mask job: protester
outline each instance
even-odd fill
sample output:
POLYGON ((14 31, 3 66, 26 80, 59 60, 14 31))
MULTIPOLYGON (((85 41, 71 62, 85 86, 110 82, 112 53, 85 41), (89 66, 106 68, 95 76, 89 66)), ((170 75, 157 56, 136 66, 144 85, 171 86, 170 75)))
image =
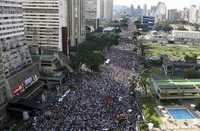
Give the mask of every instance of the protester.
POLYGON ((74 85, 79 88, 71 90, 64 94, 64 97, 55 103, 56 104, 49 103, 47 107, 41 112, 37 112, 35 116, 28 122, 33 124, 27 129, 29 130, 44 131, 58 131, 56 130, 65 131, 106 131, 110 130, 115 131, 135 131, 137 118, 139 113, 137 106, 137 102, 135 99, 135 94, 130 92, 129 78, 134 75, 135 71, 134 69, 137 64, 136 56, 133 52, 134 45, 131 43, 123 42, 126 37, 128 40, 128 34, 120 36, 124 38, 122 39, 119 46, 111 48, 108 52, 105 52, 106 58, 110 59, 110 63, 104 66, 101 73, 91 73, 83 72, 76 74, 70 75, 66 85, 74 85))

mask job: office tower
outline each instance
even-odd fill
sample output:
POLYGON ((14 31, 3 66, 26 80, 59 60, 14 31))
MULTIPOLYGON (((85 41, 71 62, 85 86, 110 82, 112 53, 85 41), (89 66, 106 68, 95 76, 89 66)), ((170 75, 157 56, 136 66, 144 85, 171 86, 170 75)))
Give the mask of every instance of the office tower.
POLYGON ((97 0, 97 18, 101 20, 103 20, 104 16, 104 0, 97 0))
POLYGON ((97 20, 97 8, 98 10, 97 5, 97 3, 100 3, 96 1, 98 0, 84 0, 85 12, 86 25, 90 27, 95 29, 97 25, 96 26, 97 22, 96 24, 97 20))
POLYGON ((104 19, 110 21, 112 20, 113 16, 113 0, 104 0, 104 19))
POLYGON ((85 9, 84 0, 68 0, 67 3, 67 27, 68 35, 67 33, 68 39, 68 46, 71 47, 76 47, 85 40, 85 34, 86 36, 85 27, 86 23, 85 18, 86 20, 85 11, 84 13, 85 9))

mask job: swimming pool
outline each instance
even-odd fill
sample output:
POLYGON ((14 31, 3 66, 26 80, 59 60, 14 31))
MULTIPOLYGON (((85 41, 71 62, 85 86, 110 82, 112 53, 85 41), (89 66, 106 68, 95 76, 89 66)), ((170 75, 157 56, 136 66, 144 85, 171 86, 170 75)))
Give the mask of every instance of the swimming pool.
POLYGON ((194 117, 191 112, 187 109, 183 108, 169 108, 168 111, 170 116, 177 120, 183 120, 190 119, 194 119, 194 117))

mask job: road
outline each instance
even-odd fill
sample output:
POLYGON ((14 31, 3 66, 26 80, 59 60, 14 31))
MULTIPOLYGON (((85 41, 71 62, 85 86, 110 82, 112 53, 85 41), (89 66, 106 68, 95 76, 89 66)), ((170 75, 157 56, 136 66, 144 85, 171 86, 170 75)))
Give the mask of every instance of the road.
POLYGON ((139 113, 137 106, 136 96, 135 93, 130 90, 129 79, 135 75, 135 70, 137 59, 136 53, 133 53, 134 45, 125 39, 130 39, 132 35, 130 31, 123 31, 119 36, 124 39, 117 46, 113 47, 106 52, 105 53, 105 58, 110 59, 110 63, 103 66, 101 73, 90 73, 84 72, 73 75, 68 80, 69 85, 74 85, 79 88, 67 92, 62 99, 54 103, 48 103, 47 109, 46 107, 42 112, 37 112, 35 116, 31 120, 27 122, 25 129, 33 131, 53 130, 72 131, 100 131, 104 130, 123 131, 136 131, 136 124, 139 113))

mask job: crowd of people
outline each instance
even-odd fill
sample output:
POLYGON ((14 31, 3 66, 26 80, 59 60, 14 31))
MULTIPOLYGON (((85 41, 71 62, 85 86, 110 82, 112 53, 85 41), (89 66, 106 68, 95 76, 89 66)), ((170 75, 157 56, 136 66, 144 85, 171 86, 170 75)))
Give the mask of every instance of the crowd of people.
POLYGON ((131 91, 128 78, 133 76, 135 72, 134 68, 136 65, 136 59, 133 52, 131 43, 128 43, 121 41, 119 46, 111 48, 109 51, 105 53, 106 57, 110 59, 110 63, 104 66, 101 73, 90 73, 84 72, 73 75, 70 76, 67 85, 73 85, 78 88, 68 90, 65 94, 62 100, 59 100, 53 103, 49 102, 44 110, 37 112, 33 118, 27 122, 30 126, 26 126, 27 130, 44 131, 58 131, 56 130, 65 131, 136 131, 136 123, 138 119, 139 113, 136 98, 135 92, 131 91))

